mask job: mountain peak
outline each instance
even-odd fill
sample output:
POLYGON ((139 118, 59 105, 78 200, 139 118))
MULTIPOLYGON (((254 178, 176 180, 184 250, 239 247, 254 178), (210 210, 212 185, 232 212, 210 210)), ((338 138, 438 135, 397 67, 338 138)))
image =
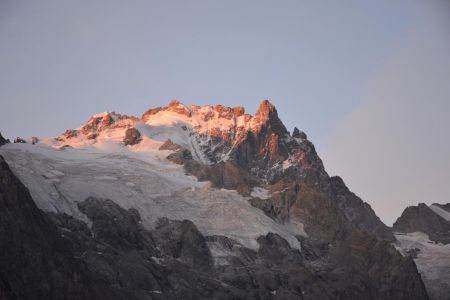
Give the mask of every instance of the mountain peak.
POLYGON ((191 112, 189 108, 180 102, 176 100, 172 100, 169 104, 167 108, 168 110, 185 115, 188 117, 192 116, 191 115, 191 112))
POLYGON ((275 107, 270 101, 266 99, 267 100, 262 101, 255 115, 255 117, 256 117, 261 120, 266 120, 273 115, 277 116, 277 111, 275 107))

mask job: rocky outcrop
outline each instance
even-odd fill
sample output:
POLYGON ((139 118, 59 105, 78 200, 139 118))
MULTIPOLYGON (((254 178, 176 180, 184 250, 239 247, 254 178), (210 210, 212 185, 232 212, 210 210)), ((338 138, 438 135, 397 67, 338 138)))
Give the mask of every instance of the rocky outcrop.
POLYGON ((168 139, 168 140, 159 147, 159 150, 166 150, 173 151, 173 153, 169 154, 166 158, 170 161, 177 164, 182 165, 188 162, 193 160, 192 154, 189 150, 184 148, 168 139))
POLYGON ((254 174, 267 181, 271 180, 273 176, 270 171, 273 166, 286 160, 289 156, 289 151, 286 139, 290 135, 279 118, 276 108, 268 100, 264 100, 261 104, 254 117, 254 124, 246 134, 239 139, 236 146, 230 154, 230 159, 246 171, 254 174))
POLYGON ((7 143, 7 141, 1 134, 0 132, 0 146, 1 146, 7 143))
MULTIPOLYGON (((104 132, 108 130, 129 128, 133 129, 134 124, 138 122, 139 119, 134 117, 120 114, 113 112, 104 112, 93 116, 78 129, 69 129, 64 132, 61 136, 55 138, 55 141, 64 142, 69 142, 73 139, 78 138, 85 138, 94 142, 95 142, 100 135, 104 132)), ((137 140, 133 140, 133 136, 131 135, 136 135, 136 131, 133 130, 128 133, 129 137, 126 137, 127 130, 123 139, 124 141, 129 140, 132 142, 137 142, 140 140, 136 136, 137 140)))
POLYGON ((293 131, 292 137, 295 138, 302 139, 300 140, 305 140, 307 139, 307 135, 302 131, 300 131, 296 126, 293 131))
POLYGON ((16 137, 16 139, 14 139, 14 143, 27 143, 25 139, 20 137, 16 137))
POLYGON ((15 177, 2 157, 0 156, 0 286, 0 299, 119 299, 100 283, 96 281, 75 257, 70 246, 62 239, 56 228, 47 216, 36 207, 26 187, 15 177))
POLYGON ((125 133, 125 136, 123 140, 123 143, 128 146, 129 145, 134 145, 139 143, 140 141, 141 143, 142 138, 140 133, 136 128, 132 127, 133 128, 128 128, 125 133))
POLYGON ((229 189, 233 189, 246 196, 250 195, 252 188, 257 185, 257 180, 251 175, 237 166, 234 162, 230 161, 223 162, 211 165, 205 165, 193 160, 184 162, 184 168, 188 174, 196 176, 198 181, 210 181, 213 187, 229 189))
POLYGON ((373 234, 380 239, 386 240, 392 242, 396 240, 392 233, 390 228, 383 223, 368 204, 364 202, 347 188, 344 182, 341 178, 336 176, 331 178, 332 187, 336 201, 338 202, 338 207, 342 210, 349 221, 354 224, 360 229, 366 232, 373 234))
POLYGON ((193 269, 200 269, 209 270, 213 265, 212 257, 205 238, 191 221, 187 220, 179 221, 172 221, 166 218, 161 218, 156 225, 156 229, 153 233, 153 237, 158 245, 160 251, 164 254, 177 259, 193 269))
POLYGON ((408 233, 417 232, 422 232, 428 234, 430 240, 446 244, 450 243, 450 221, 446 220, 433 211, 430 207, 423 203, 421 203, 417 206, 411 206, 407 207, 393 225, 393 230, 396 232, 408 233))
POLYGON ((170 139, 169 139, 163 143, 158 149, 161 150, 167 150, 176 152, 181 150, 184 148, 179 145, 175 143, 170 139))

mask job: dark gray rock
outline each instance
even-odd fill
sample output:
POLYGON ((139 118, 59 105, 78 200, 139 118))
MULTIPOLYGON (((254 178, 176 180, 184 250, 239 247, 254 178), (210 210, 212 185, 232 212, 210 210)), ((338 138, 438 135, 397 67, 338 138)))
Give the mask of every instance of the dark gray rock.
POLYGON ((167 140, 157 149, 162 150, 179 151, 184 148, 175 143, 170 139, 167 140))
POLYGON ((395 238, 392 233, 390 228, 383 223, 368 204, 364 202, 347 188, 343 180, 339 176, 331 177, 332 188, 335 198, 338 203, 339 208, 343 211, 348 220, 358 228, 376 236, 377 238, 393 242, 395 238))
POLYGON ((165 150, 174 151, 174 153, 169 154, 166 158, 170 161, 174 163, 182 165, 186 163, 188 161, 192 161, 193 159, 192 155, 190 151, 175 143, 173 143, 169 138, 167 141, 162 144, 159 148, 159 150, 165 150))
POLYGON ((128 128, 125 133, 125 138, 124 136, 123 143, 126 145, 134 145, 139 143, 142 139, 140 132, 135 128, 133 126, 132 128, 128 128))
POLYGON ((206 165, 193 160, 185 161, 184 168, 187 174, 191 174, 197 177, 198 181, 210 181, 213 187, 219 188, 234 189, 246 196, 250 195, 252 188, 257 185, 257 180, 247 172, 238 166, 232 161, 221 162, 213 165, 206 165))
POLYGON ((186 149, 182 149, 174 153, 168 155, 166 158, 170 161, 177 164, 182 165, 188 161, 190 161, 193 159, 190 151, 186 149))
POLYGON ((121 299, 90 275, 83 265, 75 258, 73 250, 60 236, 55 226, 46 215, 37 208, 25 186, 15 177, 2 157, 0 156, 0 288, 0 299, 121 299))
POLYGON ((142 229, 140 224, 141 222, 139 213, 134 209, 124 210, 112 201, 108 199, 99 199, 90 197, 78 204, 80 211, 87 215, 92 222, 91 230, 96 239, 100 241, 108 244, 117 249, 140 249, 144 248, 149 251, 154 248, 151 236, 147 235, 142 229))
POLYGON ((1 146, 7 143, 8 142, 1 134, 0 132, 0 146, 1 146))
POLYGON ((296 127, 295 127, 293 132, 292 137, 297 138, 304 140, 308 139, 307 138, 307 134, 302 131, 301 131, 296 127))
POLYGON ((14 143, 27 143, 26 140, 20 137, 16 137, 16 139, 14 139, 14 143))
POLYGON ((192 222, 188 220, 180 221, 171 221, 166 218, 161 218, 156 225, 156 229, 153 233, 153 236, 159 246, 160 251, 164 254, 180 260, 191 268, 196 269, 206 269, 211 268, 213 264, 210 251, 203 236, 192 222))

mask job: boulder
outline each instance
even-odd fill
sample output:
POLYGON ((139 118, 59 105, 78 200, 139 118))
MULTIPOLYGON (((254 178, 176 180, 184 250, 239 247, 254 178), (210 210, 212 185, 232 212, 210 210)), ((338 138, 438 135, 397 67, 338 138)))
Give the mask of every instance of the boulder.
POLYGON ((135 128, 133 127, 126 129, 124 140, 123 138, 123 143, 126 145, 134 145, 139 143, 142 139, 140 132, 135 128))
POLYGON ((1 146, 7 143, 8 142, 1 134, 0 132, 0 146, 1 146))
POLYGON ((16 137, 16 139, 14 139, 14 143, 26 143, 26 140, 20 137, 16 137))

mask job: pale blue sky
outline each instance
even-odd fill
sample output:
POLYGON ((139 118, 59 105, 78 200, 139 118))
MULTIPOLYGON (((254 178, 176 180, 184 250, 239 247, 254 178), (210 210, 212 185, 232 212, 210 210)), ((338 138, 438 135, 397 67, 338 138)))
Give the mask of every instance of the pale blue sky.
POLYGON ((175 98, 187 104, 213 104, 244 105, 253 113, 259 102, 268 98, 276 104, 288 127, 297 125, 305 130, 315 141, 320 142, 339 116, 351 110, 356 105, 364 87, 379 65, 383 63, 397 45, 398 41, 423 19, 421 6, 410 1, 350 1, 136 1, 0 0, 0 97, 2 104, 0 128, 8 135, 54 135, 68 128, 77 126, 92 114, 100 111, 113 110, 129 114, 139 114, 150 107, 164 104, 175 98), (20 116, 12 112, 21 110, 20 116))
MULTIPOLYGON (((103 111, 113 111, 138 116, 148 108, 167 104, 173 98, 188 104, 206 104, 243 105, 253 114, 261 100, 268 98, 277 106, 280 115, 290 131, 295 126, 304 130, 317 147, 331 174, 343 174, 352 189, 364 196, 382 216, 389 206, 375 207, 383 196, 365 193, 370 182, 360 183, 357 178, 365 178, 358 166, 367 164, 369 153, 359 161, 352 161, 354 145, 341 135, 357 136, 350 129, 361 128, 361 118, 365 121, 370 117, 353 117, 359 111, 369 109, 368 115, 373 117, 370 108, 376 94, 382 89, 380 103, 392 103, 407 96, 396 89, 396 80, 404 77, 402 73, 391 78, 389 88, 381 79, 400 70, 391 68, 412 52, 410 59, 404 62, 414 75, 415 63, 425 57, 434 57, 433 62, 423 62, 428 66, 426 78, 433 83, 435 78, 445 80, 438 87, 439 100, 428 94, 418 100, 450 113, 446 84, 450 85, 449 74, 443 68, 450 59, 448 53, 450 20, 449 1, 396 0, 376 1, 162 1, 136 0, 128 1, 34 0, 0 0, 0 131, 7 136, 50 136, 78 126, 93 114, 103 111), (423 44, 431 46, 420 51, 414 50, 423 44), (340 129, 350 121, 349 129, 340 129)), ((448 129, 444 129, 442 139, 430 146, 442 150, 448 143, 448 129)), ((374 109, 373 113, 381 113, 368 125, 377 128, 377 122, 383 123, 384 113, 374 109)), ((450 200, 450 190, 442 190, 437 201, 450 200)), ((420 92, 423 81, 410 79, 420 92)), ((363 143, 367 137, 361 134, 357 140, 363 143)), ((386 214, 388 224, 394 218, 386 214)), ((409 122, 395 122, 400 127, 409 122)), ((365 150, 379 153, 379 148, 365 150)), ((429 120, 435 119, 435 114, 429 114, 429 120)), ((398 215, 400 208, 391 213, 398 215)))

